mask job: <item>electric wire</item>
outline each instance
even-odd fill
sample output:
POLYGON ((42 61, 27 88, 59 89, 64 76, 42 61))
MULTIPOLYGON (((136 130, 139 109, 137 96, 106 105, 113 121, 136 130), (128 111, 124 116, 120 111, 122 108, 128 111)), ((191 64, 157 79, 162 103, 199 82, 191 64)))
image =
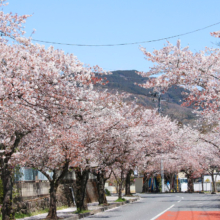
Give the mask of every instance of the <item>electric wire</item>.
POLYGON ((217 23, 209 25, 205 27, 197 29, 192 31, 186 32, 182 34, 175 35, 163 38, 156 39, 152 40, 136 42, 128 43, 109 44, 80 44, 64 43, 48 41, 33 39, 32 40, 32 41, 44 43, 55 44, 71 46, 89 47, 102 47, 119 46, 123 46, 130 45, 141 44, 155 42, 165 40, 182 36, 194 33, 208 28, 216 25, 220 24, 220 22, 217 22, 217 23))

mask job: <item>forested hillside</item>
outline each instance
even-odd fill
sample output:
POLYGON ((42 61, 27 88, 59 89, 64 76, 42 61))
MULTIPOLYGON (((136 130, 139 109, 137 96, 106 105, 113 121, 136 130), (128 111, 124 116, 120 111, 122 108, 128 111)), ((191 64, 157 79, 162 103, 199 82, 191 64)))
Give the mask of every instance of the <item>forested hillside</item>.
MULTIPOLYGON (((113 71, 111 75, 105 76, 109 82, 101 88, 105 88, 112 92, 117 92, 115 91, 123 92, 127 92, 131 94, 130 100, 137 98, 139 103, 151 109, 153 108, 157 108, 157 98, 152 97, 152 89, 146 89, 142 88, 135 84, 135 82, 139 84, 146 82, 147 78, 145 78, 137 74, 135 70, 126 70, 122 71, 113 71)), ((187 108, 181 106, 183 98, 184 98, 181 93, 185 90, 177 86, 173 87, 169 89, 167 93, 163 94, 161 98, 162 114, 170 116, 173 119, 175 119, 185 124, 193 124, 196 117, 192 112, 192 108, 187 108)))

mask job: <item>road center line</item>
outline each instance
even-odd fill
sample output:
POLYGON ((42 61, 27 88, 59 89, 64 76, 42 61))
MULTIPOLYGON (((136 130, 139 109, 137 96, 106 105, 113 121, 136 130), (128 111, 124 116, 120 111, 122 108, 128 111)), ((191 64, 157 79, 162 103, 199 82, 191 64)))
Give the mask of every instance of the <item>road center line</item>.
POLYGON ((178 202, 179 203, 181 200, 178 201, 178 202))
POLYGON ((169 207, 169 208, 158 214, 158 215, 151 219, 152 220, 154 220, 163 214, 174 206, 176 205, 174 203, 173 205, 169 207))

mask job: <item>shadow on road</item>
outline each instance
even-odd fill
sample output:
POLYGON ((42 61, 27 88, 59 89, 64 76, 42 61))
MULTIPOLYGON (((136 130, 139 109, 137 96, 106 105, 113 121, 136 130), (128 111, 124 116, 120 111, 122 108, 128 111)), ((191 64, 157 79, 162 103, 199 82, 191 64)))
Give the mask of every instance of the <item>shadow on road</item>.
POLYGON ((208 218, 213 217, 217 218, 215 219, 220 219, 220 213, 213 213, 209 212, 209 213, 202 214, 201 216, 207 216, 208 218))
POLYGON ((159 198, 172 197, 170 196, 155 196, 157 195, 153 196, 142 196, 141 194, 141 198, 151 198, 156 199, 154 198, 159 198))
POLYGON ((208 210, 211 209, 209 210, 216 209, 220 209, 220 205, 209 205, 205 204, 203 205, 188 205, 184 206, 186 205, 177 206, 176 208, 183 209, 204 209, 208 210))
MULTIPOLYGON (((107 215, 103 216, 99 216, 95 215, 97 216, 90 216, 86 218, 97 219, 104 219, 107 218, 105 219, 110 218, 114 217, 112 216, 105 216, 107 215)), ((119 215, 117 216, 113 216, 116 217, 122 217, 119 215)))

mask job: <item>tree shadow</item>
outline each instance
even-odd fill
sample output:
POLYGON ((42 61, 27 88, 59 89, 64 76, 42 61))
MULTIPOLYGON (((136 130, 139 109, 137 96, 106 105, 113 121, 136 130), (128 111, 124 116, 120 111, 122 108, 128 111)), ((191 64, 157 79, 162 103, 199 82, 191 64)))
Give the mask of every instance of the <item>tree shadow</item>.
POLYGON ((121 215, 116 215, 112 216, 110 215, 100 216, 96 215, 94 216, 89 216, 86 218, 97 219, 101 219, 110 218, 117 217, 121 217, 121 215))
POLYGON ((159 198, 170 198, 172 196, 141 196, 141 198, 154 198, 152 199, 159 198))
POLYGON ((200 214, 202 215, 200 216, 214 217, 217 219, 220 219, 220 212, 218 213, 214 213, 213 211, 213 214, 210 210, 209 213, 200 214))
POLYGON ((199 204, 201 205, 185 205, 181 206, 183 205, 176 206, 176 208, 181 209, 203 209, 207 211, 210 209, 212 210, 213 209, 220 209, 220 204, 215 204, 217 205, 213 204, 213 205, 208 204, 210 205, 204 204, 205 205, 199 204))

